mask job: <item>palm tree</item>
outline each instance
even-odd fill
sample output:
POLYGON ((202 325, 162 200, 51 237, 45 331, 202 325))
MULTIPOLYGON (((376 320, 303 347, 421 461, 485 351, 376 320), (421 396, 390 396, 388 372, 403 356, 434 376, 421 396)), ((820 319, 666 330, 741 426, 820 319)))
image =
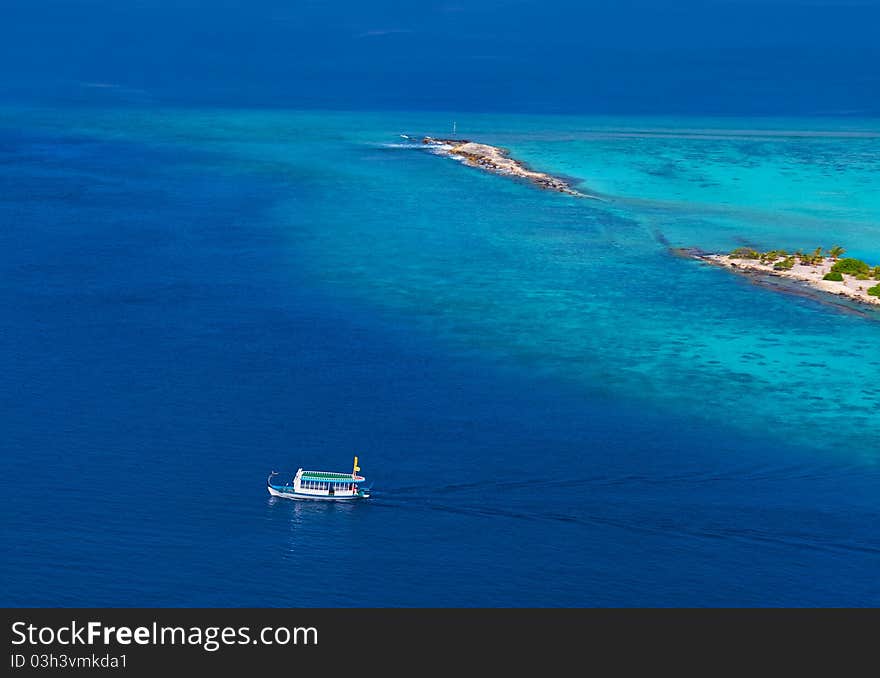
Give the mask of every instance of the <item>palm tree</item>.
POLYGON ((817 247, 814 251, 811 256, 811 265, 817 265, 822 262, 823 256, 823 251, 822 247, 817 247))
POLYGON ((842 247, 838 245, 834 245, 828 252, 829 256, 836 261, 844 254, 846 250, 842 247))

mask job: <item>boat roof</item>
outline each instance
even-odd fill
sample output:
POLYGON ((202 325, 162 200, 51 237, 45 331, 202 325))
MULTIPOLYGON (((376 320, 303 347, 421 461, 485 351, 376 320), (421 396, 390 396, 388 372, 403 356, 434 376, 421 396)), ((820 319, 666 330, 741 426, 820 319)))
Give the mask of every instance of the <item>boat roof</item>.
POLYGON ((327 481, 349 481, 360 482, 364 480, 364 478, 360 476, 354 476, 350 473, 340 473, 320 471, 311 471, 303 470, 301 474, 301 478, 310 480, 327 481))

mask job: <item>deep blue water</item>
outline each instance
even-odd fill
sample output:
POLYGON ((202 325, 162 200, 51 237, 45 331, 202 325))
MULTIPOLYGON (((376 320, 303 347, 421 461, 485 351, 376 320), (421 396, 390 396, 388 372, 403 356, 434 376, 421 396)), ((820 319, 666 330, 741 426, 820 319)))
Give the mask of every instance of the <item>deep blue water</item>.
MULTIPOLYGON (((8 605, 257 606, 880 605, 880 465, 876 446, 878 319, 838 312, 812 299, 793 299, 666 256, 654 237, 658 226, 678 244, 718 246, 768 230, 749 195, 730 194, 743 208, 717 218, 655 203, 641 207, 584 205, 406 149, 382 147, 401 129, 434 129, 425 117, 153 111, 58 111, 7 108, 0 119, 0 397, 2 401, 2 603, 8 605), (375 498, 356 505, 309 504, 269 499, 264 478, 273 468, 346 470, 357 453, 375 498), (608 276, 629 282, 603 287, 608 276)), ((875 205, 861 202, 834 231, 864 255, 874 254, 875 205)), ((873 175, 877 141, 835 139, 865 160, 850 185, 873 175)), ((782 239, 808 223, 811 246, 823 216, 783 213, 775 224, 782 239)), ((572 173, 573 155, 556 157, 547 139, 521 147, 572 173)), ((705 177, 669 176, 695 205, 705 177)), ((802 174, 824 170, 825 145, 803 162, 802 174)), ((693 160, 694 148, 665 146, 665 152, 693 160)), ((770 157, 764 146, 740 150, 752 159, 770 157)))
POLYGON ((841 2, 814 0, 630 0, 614 3, 603 0, 562 0, 555 2, 491 0, 403 2, 399 0, 300 2, 285 0, 217 1, 209 8, 195 0, 154 0, 121 4, 116 0, 3 0, 5 21, 0 26, 0 99, 100 105, 125 102, 207 106, 478 111, 746 115, 880 115, 880 57, 876 37, 880 6, 872 0, 841 2))

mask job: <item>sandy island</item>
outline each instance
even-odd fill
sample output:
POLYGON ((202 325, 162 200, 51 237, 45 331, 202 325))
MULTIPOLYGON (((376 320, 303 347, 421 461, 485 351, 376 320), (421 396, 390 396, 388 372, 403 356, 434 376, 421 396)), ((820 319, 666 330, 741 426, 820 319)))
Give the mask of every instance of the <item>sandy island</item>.
POLYGON ((789 270, 774 269, 774 265, 784 258, 780 256, 776 262, 765 263, 758 259, 736 257, 731 255, 696 253, 691 253, 693 257, 711 264, 723 267, 738 273, 747 275, 762 274, 797 281, 822 292, 841 296, 859 302, 876 306, 880 304, 880 297, 868 294, 868 289, 880 284, 878 280, 858 280, 854 275, 842 274, 843 282, 823 280, 837 260, 830 257, 823 257, 814 264, 794 263, 789 270))
POLYGON ((466 164, 493 173, 524 179, 543 189, 555 191, 578 197, 600 199, 595 196, 588 195, 574 189, 570 183, 561 178, 544 173, 531 170, 522 162, 509 157, 509 152, 505 149, 466 140, 441 139, 430 137, 424 137, 422 143, 431 147, 432 151, 439 155, 460 160, 466 164))

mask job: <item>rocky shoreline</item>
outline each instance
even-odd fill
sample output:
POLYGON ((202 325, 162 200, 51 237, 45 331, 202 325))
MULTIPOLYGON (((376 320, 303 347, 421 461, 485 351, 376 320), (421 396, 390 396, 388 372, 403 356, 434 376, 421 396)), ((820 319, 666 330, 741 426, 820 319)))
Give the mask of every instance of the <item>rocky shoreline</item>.
POLYGON ((575 190, 569 182, 559 177, 529 169, 523 162, 509 157, 509 153, 506 149, 461 139, 443 139, 427 136, 421 141, 434 153, 459 160, 466 164, 489 172, 523 179, 543 189, 563 193, 577 197, 599 199, 595 197, 575 190))
POLYGON ((765 275, 798 282, 815 290, 872 306, 880 307, 880 297, 872 295, 867 291, 878 285, 878 281, 874 279, 861 280, 851 274, 840 274, 841 280, 825 280, 838 260, 829 256, 817 256, 812 263, 799 263, 792 261, 785 264, 786 268, 780 268, 780 261, 788 261, 788 258, 780 256, 778 260, 772 260, 721 254, 713 254, 690 250, 686 250, 686 255, 713 265, 725 268, 741 275, 765 275))

